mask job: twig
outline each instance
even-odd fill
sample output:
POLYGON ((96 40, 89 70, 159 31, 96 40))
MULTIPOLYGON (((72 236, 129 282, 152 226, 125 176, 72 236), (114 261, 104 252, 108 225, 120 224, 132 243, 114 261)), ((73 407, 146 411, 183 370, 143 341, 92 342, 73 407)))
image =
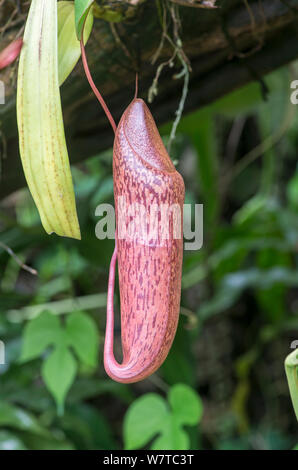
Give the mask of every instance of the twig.
POLYGON ((154 64, 157 60, 160 55, 163 48, 166 39, 174 50, 173 54, 170 59, 161 63, 158 67, 154 78, 151 86, 148 92, 148 101, 151 103, 156 95, 158 94, 158 84, 159 78, 163 70, 167 66, 171 67, 174 65, 174 61, 177 56, 182 64, 183 70, 181 74, 174 76, 174 78, 178 78, 180 76, 184 76, 184 63, 187 67, 189 72, 191 72, 191 65, 189 60, 183 50, 182 42, 179 36, 179 29, 181 25, 180 19, 177 11, 174 5, 168 7, 170 11, 174 27, 174 40, 172 40, 168 33, 167 18, 167 11, 165 7, 163 7, 163 14, 161 23, 162 27, 162 35, 160 43, 152 59, 152 64, 154 64))
MULTIPOLYGON (((264 43, 264 39, 257 33, 256 28, 256 22, 254 14, 252 9, 248 2, 248 0, 243 0, 244 4, 245 5, 249 15, 251 23, 251 28, 252 34, 255 38, 257 43, 255 47, 256 48, 253 48, 245 55, 246 57, 253 54, 259 50, 260 50, 264 43)), ((264 23, 267 27, 266 17, 262 14, 264 23)), ((259 3, 260 7, 261 13, 263 12, 262 4, 261 6, 259 3)))
POLYGON ((149 381, 154 385, 160 389, 162 391, 166 393, 168 392, 169 388, 168 384, 159 376, 156 374, 151 375, 153 376, 148 377, 148 381, 149 381))
POLYGON ((160 43, 153 57, 151 62, 153 66, 154 65, 159 57, 164 46, 164 44, 167 34, 167 11, 163 3, 163 7, 162 18, 160 18, 161 13, 160 12, 160 3, 156 2, 160 20, 162 29, 162 34, 161 38, 160 43))
POLYGON ((225 177, 226 173, 228 175, 231 168, 234 163, 239 143, 244 127, 247 117, 240 116, 234 120, 232 127, 227 140, 226 149, 225 154, 226 156, 222 173, 223 176, 220 182, 220 203, 223 208, 226 199, 230 181, 225 177))
POLYGON ((240 116, 234 120, 232 127, 227 140, 226 149, 226 153, 227 159, 229 164, 232 164, 234 162, 238 146, 246 120, 246 116, 240 116))
POLYGON ((177 51, 175 50, 171 58, 168 60, 164 62, 159 65, 156 71, 156 73, 151 86, 148 91, 148 103, 152 103, 154 96, 157 96, 158 92, 158 81, 163 69, 167 66, 168 66, 172 67, 177 54, 177 51))
POLYGON ((111 22, 110 24, 110 28, 114 38, 119 47, 121 48, 125 55, 131 62, 135 71, 138 71, 137 64, 135 59, 131 54, 129 50, 126 45, 121 38, 117 30, 116 24, 111 22))
POLYGON ((181 97, 178 108, 176 112, 176 117, 173 124, 170 135, 168 143, 168 152, 170 153, 172 143, 175 139, 177 128, 182 117, 183 112, 188 92, 189 82, 189 74, 192 70, 191 67, 190 62, 183 50, 183 45, 179 35, 179 29, 181 28, 181 24, 177 5, 171 5, 170 10, 174 26, 174 37, 176 45, 177 51, 177 55, 182 65, 182 71, 173 78, 178 79, 184 77, 184 83, 181 97))
POLYGON ((2 247, 15 261, 20 267, 22 269, 28 272, 33 275, 37 276, 38 274, 38 272, 34 269, 23 263, 19 257, 15 254, 11 248, 2 242, 0 240, 0 247, 2 247))
POLYGON ((100 293, 102 294, 97 294, 50 302, 43 304, 29 306, 18 309, 12 309, 7 312, 9 319, 14 322, 18 323, 25 320, 32 319, 36 317, 44 311, 47 310, 51 311, 54 315, 61 315, 73 312, 75 310, 97 310, 106 307, 106 301, 107 297, 106 293, 100 293))
MULTIPOLYGON (((172 142, 174 141, 176 134, 177 128, 182 117, 183 112, 188 92, 189 82, 189 72, 187 64, 184 62, 182 56, 179 57, 183 65, 183 69, 181 73, 175 76, 176 79, 180 78, 184 75, 184 82, 183 89, 178 109, 176 111, 176 117, 173 124, 170 135, 168 143, 168 152, 170 153, 172 142)), ((178 56, 180 55, 179 53, 178 56)))
POLYGON ((182 58, 182 62, 186 64, 190 72, 192 71, 190 62, 183 49, 183 44, 181 39, 179 35, 179 31, 181 30, 181 22, 177 5, 172 5, 170 8, 171 15, 174 27, 174 38, 176 46, 179 50, 180 55, 181 54, 182 58))
POLYGON ((5 25, 0 29, 1 36, 2 38, 5 32, 8 28, 8 27, 12 26, 12 24, 13 20, 16 15, 19 9, 15 8, 9 18, 5 25))
POLYGON ((198 324, 198 316, 191 310, 185 307, 180 306, 180 314, 185 316, 186 317, 188 321, 186 325, 185 324, 185 329, 190 330, 195 329, 198 324))

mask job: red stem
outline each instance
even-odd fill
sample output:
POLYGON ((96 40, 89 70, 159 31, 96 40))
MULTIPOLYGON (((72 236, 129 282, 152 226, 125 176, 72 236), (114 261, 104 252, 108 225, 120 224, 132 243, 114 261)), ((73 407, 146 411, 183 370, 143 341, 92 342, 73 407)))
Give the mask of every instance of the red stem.
MULTIPOLYGON (((82 60, 86 76, 91 87, 94 93, 101 105, 113 129, 114 133, 116 133, 116 131, 117 127, 113 118, 102 96, 96 86, 92 78, 88 65, 85 50, 83 39, 82 38, 80 42, 81 48, 82 60)), ((83 38, 83 34, 82 32, 82 36, 83 38)))
POLYGON ((104 345, 105 352, 105 360, 107 361, 107 365, 114 364, 113 345, 114 321, 114 295, 115 277, 117 257, 117 242, 115 238, 115 247, 113 255, 111 259, 109 273, 108 289, 107 300, 107 316, 106 323, 105 346, 104 345))
MULTIPOLYGON (((113 353, 113 343, 114 321, 114 311, 113 307, 115 278, 117 255, 117 240, 115 236, 115 248, 110 265, 108 286, 107 307, 106 338, 105 336, 105 353, 104 355, 106 363, 106 367, 111 367, 117 365, 113 353)), ((101 105, 113 129, 114 133, 116 133, 117 126, 102 96, 94 83, 88 66, 83 39, 84 35, 84 28, 83 26, 82 37, 80 43, 82 59, 83 64, 86 76, 91 87, 94 93, 101 105)))
POLYGON ((135 88, 135 94, 134 99, 137 99, 138 93, 138 73, 136 73, 136 77, 135 88))

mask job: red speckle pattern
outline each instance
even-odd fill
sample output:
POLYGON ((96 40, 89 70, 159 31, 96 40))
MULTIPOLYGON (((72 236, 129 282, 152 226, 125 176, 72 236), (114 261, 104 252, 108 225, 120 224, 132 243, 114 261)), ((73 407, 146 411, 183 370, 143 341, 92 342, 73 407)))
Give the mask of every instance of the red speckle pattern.
POLYGON ((116 247, 111 266, 118 260, 118 265, 121 307, 121 332, 123 356, 122 365, 116 361, 113 354, 113 315, 112 296, 114 278, 110 278, 108 304, 104 362, 107 374, 116 381, 126 383, 139 381, 147 377, 159 368, 167 356, 174 338, 179 317, 183 250, 182 220, 183 216, 184 186, 182 177, 176 170, 164 146, 149 109, 141 99, 135 99, 126 110, 117 129, 114 147, 114 191, 117 222, 121 215, 116 204, 120 195, 128 205, 137 202, 145 207, 146 218, 149 214, 152 205, 177 204, 180 209, 181 235, 179 239, 173 239, 173 220, 169 226, 169 237, 165 240, 159 237, 151 239, 140 238, 120 239, 116 230, 116 247))

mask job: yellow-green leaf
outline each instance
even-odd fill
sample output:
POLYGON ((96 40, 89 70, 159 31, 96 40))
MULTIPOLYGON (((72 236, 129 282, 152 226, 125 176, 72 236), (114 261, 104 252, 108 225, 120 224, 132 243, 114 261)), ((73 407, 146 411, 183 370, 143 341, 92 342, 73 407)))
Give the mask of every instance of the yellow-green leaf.
MULTIPOLYGON (((80 44, 76 34, 75 19, 75 13, 74 2, 66 1, 58 1, 58 61, 59 81, 60 87, 72 71, 77 63, 81 55, 80 44)), ((93 23, 93 18, 92 9, 90 9, 85 25, 84 32, 84 43, 86 44, 91 34, 93 23)))
POLYGON ((32 0, 24 35, 24 45, 21 53, 18 77, 17 106, 20 152, 25 175, 29 188, 39 212, 41 220, 46 232, 80 239, 80 231, 77 217, 74 192, 65 138, 61 106, 58 77, 57 17, 57 0, 32 0))
POLYGON ((298 420, 298 349, 295 349, 292 353, 287 356, 285 363, 285 367, 289 388, 292 401, 297 420, 298 420))

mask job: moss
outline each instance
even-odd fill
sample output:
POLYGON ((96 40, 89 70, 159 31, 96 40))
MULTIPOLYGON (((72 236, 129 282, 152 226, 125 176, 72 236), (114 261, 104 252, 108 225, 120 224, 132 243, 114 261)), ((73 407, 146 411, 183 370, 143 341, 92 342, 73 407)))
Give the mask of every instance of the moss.
POLYGON ((115 23, 119 22, 128 21, 134 18, 136 16, 139 6, 146 0, 140 0, 137 2, 124 1, 116 0, 103 0, 96 2, 93 8, 94 17, 102 19, 106 21, 115 23))

